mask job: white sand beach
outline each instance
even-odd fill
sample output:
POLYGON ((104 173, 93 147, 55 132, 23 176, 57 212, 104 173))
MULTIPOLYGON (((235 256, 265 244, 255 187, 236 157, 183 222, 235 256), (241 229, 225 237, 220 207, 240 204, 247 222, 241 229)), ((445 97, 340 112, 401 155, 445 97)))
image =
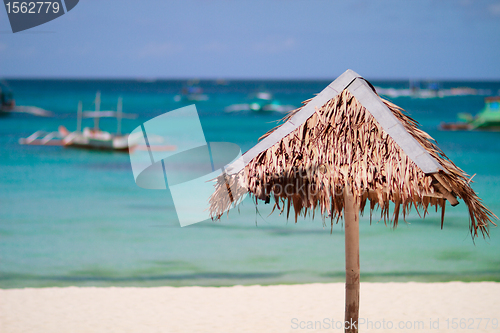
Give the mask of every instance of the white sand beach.
MULTIPOLYGON (((341 332, 344 309, 344 285, 340 283, 322 284, 259 286, 210 287, 102 288, 82 288, 72 287, 64 288, 14 289, 0 290, 0 332, 19 332, 189 332, 341 332)), ((487 282, 473 283, 454 282, 446 283, 361 283, 360 332, 500 332, 500 283, 487 282)))

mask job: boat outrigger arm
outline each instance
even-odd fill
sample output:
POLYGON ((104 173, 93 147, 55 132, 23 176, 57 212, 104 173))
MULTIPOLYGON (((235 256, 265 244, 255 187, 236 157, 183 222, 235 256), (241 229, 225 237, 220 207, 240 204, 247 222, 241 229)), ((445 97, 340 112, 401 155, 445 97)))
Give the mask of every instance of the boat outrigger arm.
POLYGON ((62 140, 65 137, 59 132, 51 132, 41 131, 37 131, 26 138, 19 139, 19 143, 25 145, 49 145, 54 146, 54 145, 58 146, 63 145, 62 140))
POLYGON ((320 108, 326 103, 347 89, 373 116, 387 133, 419 168, 425 173, 433 176, 437 185, 435 187, 440 193, 429 193, 428 196, 443 198, 447 199, 452 206, 458 205, 458 201, 447 184, 439 175, 446 171, 406 129, 403 125, 394 115, 391 110, 387 107, 376 93, 374 87, 358 74, 351 70, 347 70, 305 105, 290 119, 231 164, 226 167, 225 172, 229 175, 238 173, 255 157, 275 144, 300 126, 316 112, 316 108, 320 108))

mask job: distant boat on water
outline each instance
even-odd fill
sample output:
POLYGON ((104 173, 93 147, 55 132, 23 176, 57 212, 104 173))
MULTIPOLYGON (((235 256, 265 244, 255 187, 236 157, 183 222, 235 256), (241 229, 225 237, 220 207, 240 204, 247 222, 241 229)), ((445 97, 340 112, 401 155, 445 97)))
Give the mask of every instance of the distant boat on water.
POLYGON ((259 113, 277 112, 284 113, 296 108, 292 105, 285 105, 281 104, 278 100, 274 99, 272 94, 267 91, 263 90, 258 92, 253 96, 252 95, 250 103, 234 104, 229 106, 225 108, 225 112, 229 113, 234 112, 249 111, 259 113))
POLYGON ((475 117, 468 113, 462 113, 458 114, 459 122, 453 123, 442 123, 439 127, 443 130, 475 130, 496 131, 500 131, 500 96, 495 97, 489 97, 485 98, 485 106, 480 113, 478 113, 475 117))
POLYGON ((187 86, 182 88, 180 94, 174 96, 174 101, 179 102, 188 102, 207 101, 210 97, 202 91, 204 90, 198 85, 198 80, 188 81, 187 86))
MULTIPOLYGON (((38 131, 27 137, 19 140, 19 144, 30 145, 53 145, 94 150, 102 150, 127 152, 131 149, 135 149, 142 142, 143 138, 141 132, 132 137, 121 134, 121 123, 122 119, 134 119, 138 116, 134 114, 127 114, 122 112, 122 98, 118 98, 117 111, 104 111, 100 110, 101 99, 98 91, 94 102, 95 106, 95 111, 83 111, 81 100, 78 105, 77 126, 76 131, 72 132, 68 131, 64 126, 59 126, 58 131, 52 132, 38 131), (115 134, 99 129, 99 120, 106 117, 117 118, 117 129, 115 134), (82 122, 83 118, 94 118, 94 128, 85 127, 82 131, 82 122)), ((175 150, 174 146, 163 146, 164 150, 175 150)))
POLYGON ((10 90, 6 90, 4 86, 0 84, 0 116, 4 116, 9 114, 15 107, 15 102, 12 96, 12 92, 10 90))
POLYGON ((408 89, 375 87, 377 94, 393 98, 406 97, 418 99, 441 98, 455 96, 487 95, 492 93, 490 91, 480 90, 467 87, 458 87, 446 89, 442 87, 441 83, 433 81, 425 82, 410 80, 408 89))
POLYGON ((53 113, 38 107, 32 106, 17 106, 13 97, 12 91, 5 85, 0 83, 0 116, 5 116, 9 115, 13 113, 25 113, 37 116, 45 117, 49 117, 53 116, 53 113))

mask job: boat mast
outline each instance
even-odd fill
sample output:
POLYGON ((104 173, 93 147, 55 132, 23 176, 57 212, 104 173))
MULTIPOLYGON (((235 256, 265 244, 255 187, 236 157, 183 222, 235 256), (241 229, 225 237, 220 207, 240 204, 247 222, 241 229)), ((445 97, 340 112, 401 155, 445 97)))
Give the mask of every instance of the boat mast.
POLYGON ((117 135, 121 135, 121 129, 122 111, 122 97, 120 97, 118 98, 117 111, 117 135))
POLYGON ((82 101, 79 101, 78 105, 77 120, 77 132, 81 132, 82 120, 82 101))
POLYGON ((95 110, 96 114, 94 118, 94 130, 98 131, 99 129, 99 118, 100 118, 98 114, 100 111, 100 101, 101 103, 100 95, 100 91, 97 91, 96 95, 95 104, 95 110))

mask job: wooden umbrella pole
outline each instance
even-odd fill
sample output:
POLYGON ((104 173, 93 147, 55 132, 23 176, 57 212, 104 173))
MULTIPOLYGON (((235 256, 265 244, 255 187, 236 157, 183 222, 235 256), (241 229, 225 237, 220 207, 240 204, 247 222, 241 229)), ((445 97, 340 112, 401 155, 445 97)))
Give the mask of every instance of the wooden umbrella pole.
POLYGON ((344 214, 345 242, 346 274, 346 287, 345 318, 345 332, 354 333, 358 333, 359 300, 360 298, 360 272, 359 249, 359 207, 347 186, 344 190, 344 214))

